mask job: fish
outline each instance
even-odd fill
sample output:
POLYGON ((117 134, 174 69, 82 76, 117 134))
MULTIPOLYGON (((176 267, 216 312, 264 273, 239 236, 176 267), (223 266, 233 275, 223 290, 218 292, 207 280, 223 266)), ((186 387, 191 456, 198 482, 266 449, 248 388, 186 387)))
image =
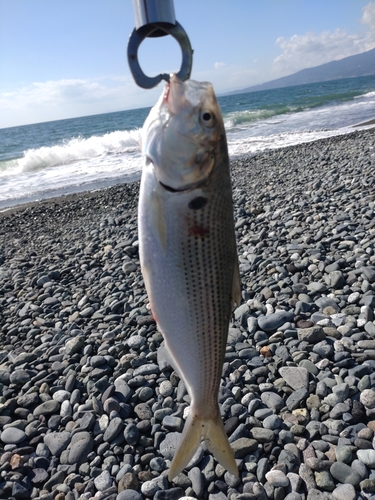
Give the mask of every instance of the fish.
POLYGON ((238 476, 237 465, 225 431, 218 403, 218 395, 226 347, 229 324, 234 305, 241 303, 241 290, 235 234, 228 150, 224 125, 219 106, 211 82, 182 81, 173 73, 160 98, 147 117, 141 132, 142 153, 144 158, 142 170, 138 210, 138 232, 140 264, 152 314, 163 336, 164 341, 158 352, 158 364, 171 366, 183 381, 190 397, 190 409, 179 444, 173 458, 169 472, 169 479, 176 477, 188 464, 203 440, 217 461, 233 475, 238 476))

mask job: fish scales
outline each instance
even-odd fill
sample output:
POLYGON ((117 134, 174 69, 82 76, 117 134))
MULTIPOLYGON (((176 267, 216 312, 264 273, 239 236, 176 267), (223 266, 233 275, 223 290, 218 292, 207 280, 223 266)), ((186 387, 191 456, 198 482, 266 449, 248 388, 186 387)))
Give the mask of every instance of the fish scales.
MULTIPOLYGON (((169 141, 162 134, 173 133, 173 129, 166 132, 167 127, 180 126, 182 130, 179 140, 190 138, 192 127, 189 122, 206 102, 198 101, 186 119, 186 102, 182 99, 183 109, 173 100, 184 94, 189 82, 184 83, 173 77, 166 97, 158 103, 145 126, 143 144, 146 162, 142 173, 139 208, 139 234, 141 265, 152 312, 165 339, 165 346, 160 353, 182 378, 191 398, 191 405, 181 442, 171 466, 170 476, 174 477, 185 467, 203 438, 217 459, 234 474, 238 471, 223 427, 217 400, 233 301, 239 302, 239 279, 234 227, 229 164, 225 134, 218 106, 213 92, 209 90, 210 113, 216 115, 216 126, 203 130, 206 134, 196 132, 191 146, 182 147, 184 155, 181 161, 199 171, 194 175, 188 170, 188 187, 181 181, 164 175, 163 162, 169 162, 170 149, 175 150, 175 141, 169 141), (202 156, 204 165, 195 165, 194 161, 202 156), (202 149, 202 144, 211 151, 208 157, 202 149), (166 119, 165 109, 168 105, 172 110, 166 119), (204 172, 208 162, 210 168, 204 172)), ((182 169, 177 158, 175 167, 171 158, 171 168, 182 169)))
POLYGON ((216 404, 227 337, 228 326, 231 310, 231 291, 233 275, 233 248, 228 247, 228 230, 232 221, 227 215, 224 193, 218 191, 209 193, 205 192, 208 202, 204 208, 192 213, 191 222, 187 224, 187 233, 180 232, 180 250, 182 255, 184 274, 184 282, 188 305, 188 313, 191 319, 191 331, 195 341, 194 346, 198 362, 197 371, 200 376, 199 386, 202 402, 211 402, 216 404), (190 228, 203 228, 206 232, 202 235, 195 232, 190 228))

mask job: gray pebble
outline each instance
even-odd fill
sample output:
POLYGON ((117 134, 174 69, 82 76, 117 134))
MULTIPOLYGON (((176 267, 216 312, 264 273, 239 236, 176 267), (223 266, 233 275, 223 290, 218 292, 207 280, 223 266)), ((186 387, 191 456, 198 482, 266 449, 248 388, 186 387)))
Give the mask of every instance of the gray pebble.
POLYGON ((286 367, 281 367, 279 371, 281 376, 283 377, 285 381, 292 389, 296 390, 304 388, 307 389, 309 382, 309 377, 308 372, 306 368, 300 367, 292 367, 284 366, 286 367))
POLYGON ((124 428, 124 424, 123 420, 119 417, 116 417, 111 420, 110 421, 108 426, 104 433, 103 437, 104 441, 109 442, 113 441, 123 430, 124 428))
POLYGON ((47 446, 53 456, 60 456, 61 452, 66 449, 70 442, 71 436, 70 432, 66 432, 55 432, 47 433, 44 437, 44 442, 47 446))
POLYGON ((8 427, 1 432, 1 441, 6 444, 18 444, 25 440, 26 439, 26 435, 24 431, 15 427, 8 427))
POLYGON ((97 490, 100 491, 104 491, 111 487, 113 480, 109 472, 110 471, 104 470, 101 474, 94 479, 94 483, 97 490))
POLYGON ((331 467, 330 470, 331 475, 340 483, 347 483, 356 486, 360 483, 362 479, 361 476, 348 465, 341 462, 334 462, 331 467))
POLYGON ((339 484, 332 492, 332 494, 336 500, 355 500, 357 497, 355 489, 353 485, 351 484, 339 484))
POLYGON ((361 393, 360 398, 360 400, 362 404, 366 407, 371 409, 375 408, 375 390, 371 389, 366 389, 361 393))
POLYGON ((0 250, 0 422, 2 450, 0 496, 22 498, 102 499, 146 498, 200 497, 245 500, 313 500, 373 498, 375 491, 373 420, 375 416, 375 322, 375 267, 373 131, 356 131, 345 136, 264 153, 248 158, 232 159, 234 209, 243 298, 230 324, 219 397, 223 420, 239 466, 240 480, 231 476, 202 444, 175 484, 167 482, 167 472, 181 434, 170 452, 163 448, 169 436, 182 429, 190 398, 182 380, 170 365, 157 365, 157 353, 163 340, 150 312, 139 264, 136 211, 138 184, 124 184, 86 195, 36 204, 1 214, 0 232, 4 236, 0 250), (271 485, 265 476, 288 478, 289 486, 271 485), (6 437, 9 433, 21 433, 21 442, 6 437))
POLYGON ((202 473, 198 467, 193 467, 193 468, 189 470, 188 475, 189 479, 190 479, 192 484, 191 485, 193 490, 195 494, 198 498, 202 496, 204 491, 204 477, 202 473))
POLYGON ((36 418, 37 417, 41 415, 49 415, 60 411, 60 405, 58 401, 52 400, 48 400, 38 406, 34 409, 33 414, 36 418))
POLYGON ((116 500, 143 500, 142 495, 135 490, 131 489, 121 491, 116 497, 116 500))
POLYGON ((273 392, 263 392, 261 395, 261 399, 264 404, 265 404, 271 409, 275 411, 281 410, 285 405, 284 400, 277 394, 273 392))
POLYGON ((322 327, 317 326, 313 326, 315 327, 301 329, 303 328, 298 329, 298 336, 299 340, 308 342, 308 343, 312 344, 316 344, 326 339, 326 335, 322 327))
POLYGON ((68 459, 70 464, 79 464, 84 463, 87 459, 88 454, 93 450, 93 446, 94 444, 93 439, 90 433, 86 431, 81 431, 74 434, 71 441, 71 445, 68 459))
POLYGON ((266 479, 272 486, 277 487, 287 487, 289 484, 289 480, 285 474, 280 470, 272 470, 265 474, 266 479))
POLYGON ((267 332, 274 331, 285 323, 292 320, 294 316, 294 311, 281 311, 264 316, 258 317, 258 324, 260 329, 267 332))
POLYGON ((375 450, 373 449, 361 449, 357 451, 357 453, 358 459, 368 467, 374 470, 375 466, 375 450))

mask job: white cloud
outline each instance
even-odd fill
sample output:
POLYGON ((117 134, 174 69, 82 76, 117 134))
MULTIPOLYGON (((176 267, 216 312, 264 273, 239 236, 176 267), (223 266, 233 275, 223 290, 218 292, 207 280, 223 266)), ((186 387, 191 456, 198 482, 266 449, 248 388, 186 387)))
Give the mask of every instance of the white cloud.
POLYGON ((64 79, 57 81, 35 82, 30 85, 8 92, 3 92, 0 96, 1 102, 3 106, 10 105, 20 107, 26 104, 30 106, 37 107, 48 104, 56 107, 66 102, 77 103, 99 101, 103 99, 111 99, 116 98, 121 90, 121 87, 108 87, 97 82, 93 81, 78 79, 64 79))
POLYGON ((318 34, 311 32, 300 35, 294 35, 290 38, 281 37, 277 38, 276 43, 281 49, 282 53, 274 61, 274 69, 280 73, 280 76, 298 71, 305 68, 317 66, 331 61, 340 59, 366 51, 375 47, 375 2, 371 2, 362 9, 363 15, 360 21, 371 29, 366 34, 349 34, 343 29, 337 29, 333 32, 327 31, 318 34))
POLYGON ((217 71, 218 70, 226 66, 226 63, 222 62, 215 62, 214 67, 217 71))
POLYGON ((112 77, 93 80, 75 79, 65 79, 57 81, 35 82, 29 85, 8 91, 0 91, 0 108, 2 112, 0 118, 0 127, 8 127, 22 124, 33 123, 108 112, 140 107, 154 103, 161 91, 161 86, 147 93, 148 103, 145 104, 145 94, 143 90, 139 89, 130 76, 126 78, 114 76, 112 77))
POLYGON ((285 74, 297 71, 304 68, 317 66, 331 61, 340 59, 372 49, 375 45, 375 34, 367 34, 366 36, 354 35, 349 35, 345 30, 337 29, 333 32, 326 31, 319 34, 311 33, 307 33, 303 35, 295 35, 288 39, 280 37, 276 40, 276 44, 282 49, 283 53, 274 60, 275 65, 285 74))
MULTIPOLYGON (((370 2, 362 10, 362 18, 357 20, 366 25, 366 30, 362 29, 362 33, 350 34, 346 30, 338 28, 334 31, 327 31, 319 33, 308 32, 304 34, 296 34, 290 38, 282 37, 276 39, 276 44, 281 50, 281 54, 274 60, 272 65, 268 65, 257 59, 253 60, 251 67, 226 65, 225 70, 225 79, 223 76, 224 72, 215 72, 207 70, 205 73, 201 73, 198 77, 214 82, 216 92, 226 92, 231 89, 239 89, 255 85, 285 76, 307 68, 316 66, 369 50, 375 47, 375 2, 370 2)), ((215 70, 217 66, 221 63, 215 63, 215 70)))
POLYGON ((371 2, 364 7, 363 6, 362 12, 363 10, 363 15, 361 21, 364 24, 368 25, 371 29, 375 31, 375 2, 371 2))

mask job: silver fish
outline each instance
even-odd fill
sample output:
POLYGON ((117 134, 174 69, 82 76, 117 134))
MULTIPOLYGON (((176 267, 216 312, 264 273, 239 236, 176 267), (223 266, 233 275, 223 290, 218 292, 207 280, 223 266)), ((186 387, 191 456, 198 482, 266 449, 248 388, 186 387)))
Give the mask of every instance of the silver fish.
POLYGON ((159 363, 166 362, 175 369, 184 382, 191 399, 190 411, 185 424, 180 444, 172 461, 169 478, 177 476, 189 462, 204 438, 210 453, 231 473, 237 476, 238 472, 219 411, 218 396, 232 306, 240 303, 241 295, 234 227, 232 197, 226 136, 220 110, 211 83, 190 80, 183 82, 172 74, 170 80, 158 102, 146 120, 142 132, 142 148, 145 161, 142 174, 139 205, 139 243, 141 267, 152 313, 164 337, 164 346, 158 352, 159 363))

